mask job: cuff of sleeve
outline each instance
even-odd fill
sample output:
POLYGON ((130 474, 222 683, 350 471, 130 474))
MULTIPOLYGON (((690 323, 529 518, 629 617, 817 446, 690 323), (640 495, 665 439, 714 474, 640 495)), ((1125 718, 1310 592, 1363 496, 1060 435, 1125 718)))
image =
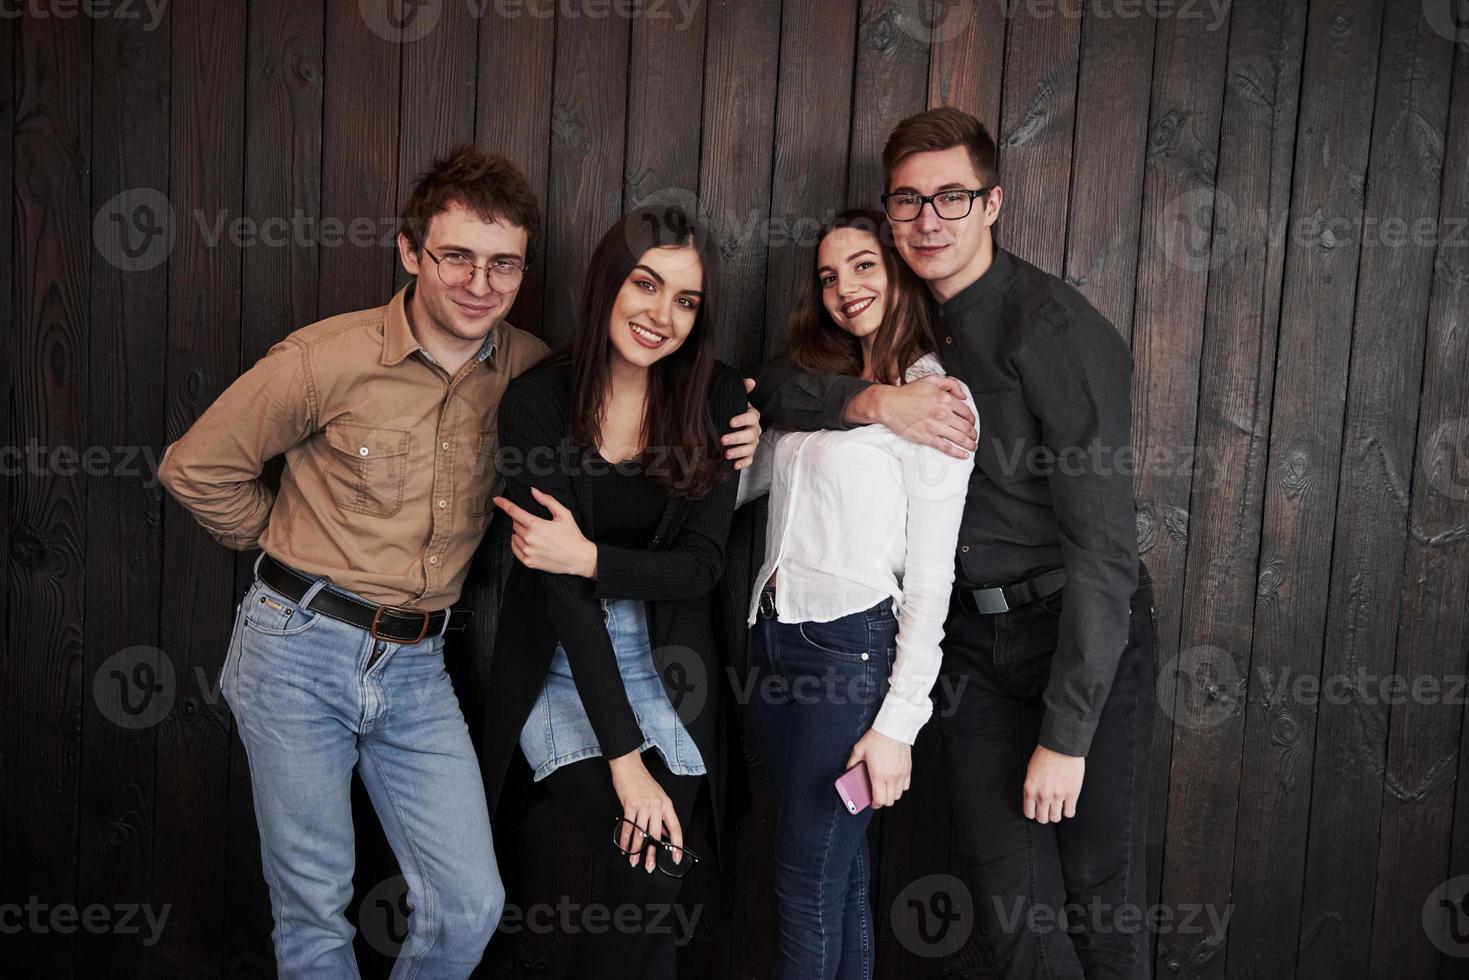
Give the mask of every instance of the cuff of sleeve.
POLYGON ((624 552, 619 547, 597 543, 596 578, 588 582, 588 593, 591 597, 601 599, 624 598, 631 571, 624 552))
POLYGON ((932 715, 932 702, 926 701, 922 707, 898 699, 890 693, 885 699, 871 728, 882 734, 911 746, 916 740, 918 733, 932 715))
POLYGON ((1083 757, 1087 755, 1096 728, 1096 724, 1060 716, 1053 711, 1047 710, 1044 715, 1038 741, 1039 745, 1061 754, 1077 757, 1083 757))

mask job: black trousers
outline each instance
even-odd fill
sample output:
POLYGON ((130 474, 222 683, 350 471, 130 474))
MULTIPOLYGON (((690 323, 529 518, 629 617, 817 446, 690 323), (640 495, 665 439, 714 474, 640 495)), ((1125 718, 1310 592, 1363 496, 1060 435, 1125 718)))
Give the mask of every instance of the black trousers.
MULTIPOLYGON (((599 911, 600 927, 584 930, 577 941, 565 976, 579 980, 677 980, 677 938, 679 922, 689 920, 672 912, 684 880, 666 875, 659 870, 648 873, 641 862, 635 869, 613 843, 613 820, 624 812, 612 784, 610 768, 605 758, 593 757, 559 767, 543 780, 554 796, 572 816, 605 866, 606 875, 591 904, 599 911)), ((672 775, 655 748, 641 755, 646 768, 671 799, 687 841, 691 818, 704 777, 672 775)), ((700 863, 689 874, 700 874, 700 863)))
POLYGON ((1151 974, 1150 942, 1144 919, 1149 759, 1154 707, 1155 635, 1152 580, 1143 566, 1132 598, 1130 635, 1088 755, 1075 817, 1044 825, 1023 817, 1022 790, 1029 761, 1037 743, 1064 592, 1003 614, 952 613, 946 626, 943 691, 957 694, 941 701, 938 719, 952 791, 960 852, 975 885, 975 908, 1001 977, 1076 980, 1146 980, 1151 974))

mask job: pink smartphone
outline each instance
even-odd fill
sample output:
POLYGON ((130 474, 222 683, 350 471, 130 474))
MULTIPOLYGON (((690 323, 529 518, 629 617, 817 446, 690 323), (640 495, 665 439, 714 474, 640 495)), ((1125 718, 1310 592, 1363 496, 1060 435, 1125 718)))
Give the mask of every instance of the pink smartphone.
POLYGON ((872 801, 872 791, 865 761, 859 763, 836 780, 834 786, 849 812, 855 814, 870 806, 872 801))

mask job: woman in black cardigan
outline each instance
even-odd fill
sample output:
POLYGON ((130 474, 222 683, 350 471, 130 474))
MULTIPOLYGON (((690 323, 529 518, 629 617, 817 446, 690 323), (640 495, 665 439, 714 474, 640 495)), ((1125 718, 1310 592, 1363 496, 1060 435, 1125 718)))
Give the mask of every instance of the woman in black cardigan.
POLYGON ((636 930, 613 928, 581 936, 568 974, 577 977, 675 977, 675 938, 667 928, 649 929, 658 905, 666 910, 699 858, 683 848, 685 823, 707 778, 716 843, 729 791, 729 770, 742 760, 726 701, 708 595, 722 575, 724 550, 738 483, 722 445, 758 439, 758 424, 738 374, 714 360, 713 298, 717 291, 717 248, 705 248, 708 236, 676 210, 647 208, 630 214, 605 234, 590 263, 577 328, 568 349, 510 382, 499 409, 500 470, 507 482, 496 503, 515 523, 511 546, 517 560, 504 591, 490 676, 484 760, 491 813, 497 810, 511 765, 527 765, 571 813, 608 869, 595 903, 611 912, 630 906, 648 910, 636 930))

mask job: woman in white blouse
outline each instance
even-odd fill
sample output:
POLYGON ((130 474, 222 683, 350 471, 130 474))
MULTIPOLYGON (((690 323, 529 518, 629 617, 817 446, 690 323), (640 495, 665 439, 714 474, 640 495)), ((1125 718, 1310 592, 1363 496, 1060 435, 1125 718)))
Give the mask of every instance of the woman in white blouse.
MULTIPOLYGON (((749 617, 754 672, 752 719, 777 801, 775 882, 781 921, 777 978, 871 978, 874 947, 865 834, 871 810, 850 814, 832 784, 845 770, 865 762, 874 807, 890 805, 909 787, 912 743, 932 712, 929 694, 941 665, 940 647, 953 579, 955 547, 973 460, 949 457, 876 424, 838 431, 764 433, 753 465, 741 474, 740 503, 769 492, 765 561, 756 579, 749 617)), ((841 372, 883 383, 904 383, 941 371, 929 330, 926 289, 895 252, 885 215, 856 209, 837 216, 815 249, 788 323, 789 356, 808 372, 841 372)), ((966 404, 978 415, 966 389, 966 404)))

